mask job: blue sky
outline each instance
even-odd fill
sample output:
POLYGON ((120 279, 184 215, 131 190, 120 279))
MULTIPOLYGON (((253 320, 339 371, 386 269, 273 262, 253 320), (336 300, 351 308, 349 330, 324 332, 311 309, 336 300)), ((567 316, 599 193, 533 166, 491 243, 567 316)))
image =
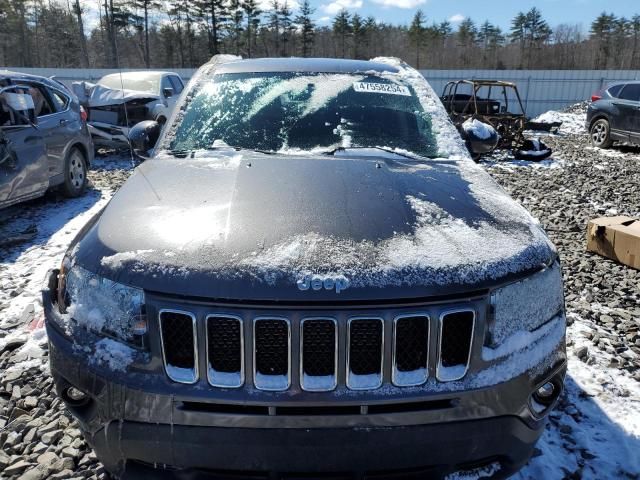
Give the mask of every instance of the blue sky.
POLYGON ((512 18, 520 11, 525 11, 535 6, 539 9, 552 27, 560 23, 581 24, 587 31, 591 21, 604 10, 611 12, 618 16, 630 17, 634 14, 640 14, 640 0, 487 0, 311 0, 312 5, 317 9, 316 18, 327 22, 342 7, 365 16, 371 15, 380 20, 391 23, 409 23, 418 7, 424 11, 429 21, 441 21, 447 19, 458 21, 465 17, 470 17, 477 22, 488 20, 504 29, 508 29, 512 18))

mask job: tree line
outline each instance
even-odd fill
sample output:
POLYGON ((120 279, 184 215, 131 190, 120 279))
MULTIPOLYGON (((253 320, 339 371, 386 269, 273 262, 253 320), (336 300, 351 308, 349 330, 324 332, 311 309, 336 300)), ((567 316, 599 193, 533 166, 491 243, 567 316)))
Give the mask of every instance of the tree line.
POLYGON ((640 14, 627 18, 604 12, 594 19, 587 33, 580 25, 567 23, 551 27, 537 8, 516 14, 507 32, 488 21, 478 23, 468 17, 456 24, 430 21, 424 11, 418 9, 409 25, 394 25, 342 10, 327 24, 317 25, 315 11, 308 0, 304 0, 294 12, 288 0, 271 0, 268 9, 262 10, 257 0, 95 0, 90 19, 86 3, 79 0, 0 0, 0 64, 13 67, 124 68, 144 67, 183 68, 197 67, 217 53, 231 53, 246 57, 311 56, 367 59, 378 56, 399 56, 419 68, 570 69, 640 69, 640 14))

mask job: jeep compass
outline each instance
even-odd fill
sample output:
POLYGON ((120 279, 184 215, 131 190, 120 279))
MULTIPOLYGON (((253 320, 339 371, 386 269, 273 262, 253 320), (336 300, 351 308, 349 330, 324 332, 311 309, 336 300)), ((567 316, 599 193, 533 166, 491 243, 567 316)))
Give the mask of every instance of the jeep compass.
POLYGON ((85 226, 69 248, 60 269, 51 272, 43 292, 52 371, 58 394, 79 422, 85 436, 108 471, 120 478, 439 478, 454 472, 477 472, 504 478, 526 463, 562 390, 566 368, 564 299, 558 254, 536 221, 473 162, 434 91, 419 73, 395 58, 367 62, 323 59, 242 59, 217 55, 193 77, 157 140, 158 126, 149 121, 131 131, 139 154, 154 147, 109 204, 85 226))

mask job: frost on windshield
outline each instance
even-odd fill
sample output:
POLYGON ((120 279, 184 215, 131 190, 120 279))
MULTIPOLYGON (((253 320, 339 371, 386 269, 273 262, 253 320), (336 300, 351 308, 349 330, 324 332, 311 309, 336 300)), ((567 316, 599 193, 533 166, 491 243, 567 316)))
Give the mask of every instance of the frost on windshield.
POLYGON ((431 121, 410 88, 397 78, 369 73, 342 74, 336 73, 307 73, 280 72, 276 73, 241 73, 213 75, 210 81, 201 85, 186 109, 169 148, 174 151, 207 149, 221 143, 239 148, 282 152, 292 149, 298 151, 334 150, 338 148, 383 146, 392 149, 403 149, 425 157, 431 157, 437 154, 436 141, 431 129, 431 121))

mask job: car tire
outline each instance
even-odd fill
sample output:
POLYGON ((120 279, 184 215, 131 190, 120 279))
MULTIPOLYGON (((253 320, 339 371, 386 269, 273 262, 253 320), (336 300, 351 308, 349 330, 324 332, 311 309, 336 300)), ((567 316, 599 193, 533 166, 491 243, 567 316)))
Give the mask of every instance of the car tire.
POLYGON ((609 148, 613 143, 610 134, 610 127, 609 122, 605 119, 601 118, 592 124, 590 130, 590 136, 592 145, 599 148, 609 148))
POLYGON ((65 160, 64 171, 64 183, 62 187, 62 190, 65 196, 73 198, 82 195, 86 189, 87 181, 87 162, 84 153, 78 148, 74 147, 69 152, 65 160))

